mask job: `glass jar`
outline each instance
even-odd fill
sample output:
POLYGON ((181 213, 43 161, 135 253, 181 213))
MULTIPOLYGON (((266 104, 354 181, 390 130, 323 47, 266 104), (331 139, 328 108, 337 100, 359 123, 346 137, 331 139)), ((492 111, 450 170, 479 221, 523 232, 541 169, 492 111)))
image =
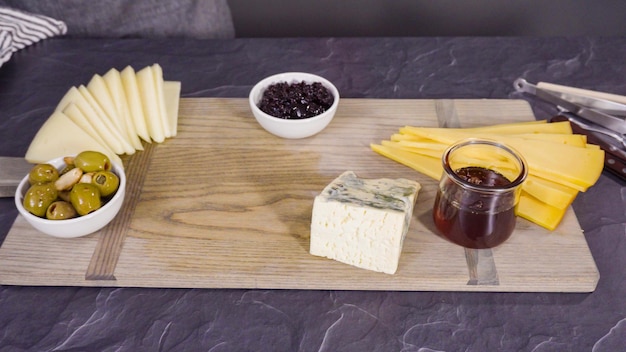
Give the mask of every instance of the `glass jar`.
POLYGON ((522 185, 528 174, 527 166, 522 156, 511 148, 497 141, 473 138, 460 141, 449 147, 442 156, 443 171, 433 209, 433 218, 439 235, 454 243, 464 247, 477 249, 490 248, 500 245, 510 237, 515 227, 516 221, 515 208, 518 203, 522 185))

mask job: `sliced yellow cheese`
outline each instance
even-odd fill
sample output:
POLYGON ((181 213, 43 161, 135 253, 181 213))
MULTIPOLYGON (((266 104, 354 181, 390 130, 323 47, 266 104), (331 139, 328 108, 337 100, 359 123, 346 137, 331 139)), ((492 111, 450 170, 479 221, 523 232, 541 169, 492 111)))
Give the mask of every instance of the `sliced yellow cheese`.
POLYGON ((415 146, 412 142, 408 141, 401 141, 399 142, 382 140, 381 145, 399 149, 425 156, 436 158, 441 158, 443 152, 444 151, 426 147, 415 146))
POLYGON ((152 141, 147 127, 141 97, 137 83, 135 70, 130 66, 128 66, 120 72, 122 82, 132 121, 137 135, 144 141, 149 143, 152 141))
MULTIPOLYGON (((587 140, 586 136, 581 134, 533 133, 525 133, 521 134, 506 134, 507 136, 525 139, 530 141, 535 140, 541 140, 555 143, 566 144, 581 147, 585 147, 587 144, 587 140)), ((404 134, 400 133, 396 133, 391 136, 389 140, 396 141, 420 143, 424 149, 430 145, 437 148, 440 148, 436 145, 441 143, 432 139, 408 133, 404 134)), ((501 134, 480 132, 472 133, 465 131, 458 130, 455 132, 459 132, 476 137, 486 138, 496 140, 500 138, 501 134)))
MULTIPOLYGON (((596 182, 603 170, 604 158, 604 151, 597 149, 583 148, 557 143, 548 142, 541 140, 534 140, 530 142, 526 139, 516 137, 508 135, 500 135, 497 140, 515 149, 522 154, 528 163, 530 173, 552 181, 565 184, 580 191, 584 191, 596 182)), ((412 134, 451 144, 465 138, 482 136, 454 129, 405 127, 401 129, 412 134)))
POLYGON ((130 143, 127 138, 119 129, 112 119, 105 113, 95 99, 84 85, 80 85, 78 88, 79 91, 84 98, 91 106, 98 116, 99 120, 104 123, 111 134, 110 138, 114 138, 118 140, 123 148, 124 152, 118 154, 123 154, 123 153, 131 155, 134 154, 135 150, 130 143))
MULTIPOLYGON (((474 133, 485 133, 508 134, 542 133, 561 134, 572 134, 571 124, 567 121, 549 123, 545 120, 535 120, 537 121, 532 121, 513 123, 498 124, 486 126, 465 128, 445 128, 450 131, 457 131, 474 133)), ((421 129, 431 130, 435 132, 440 129, 435 127, 427 128, 420 128, 421 129)), ((410 128, 416 128, 418 127, 406 126, 410 128)))
POLYGON ((166 138, 170 138, 174 135, 171 129, 171 125, 168 118, 164 94, 164 83, 162 67, 158 64, 153 64, 150 68, 152 71, 152 77, 153 75, 156 103, 157 107, 163 128, 163 132, 166 138))
POLYGON ((542 202, 559 209, 566 209, 574 200, 579 192, 576 189, 532 175, 528 175, 527 179, 523 185, 523 190, 531 196, 538 199, 542 202))
POLYGON ((371 149, 379 154, 409 167, 434 179, 439 180, 443 172, 443 168, 440 159, 434 158, 413 153, 400 149, 388 146, 374 144, 370 144, 371 149))
MULTIPOLYGON (((520 216, 552 231, 558 225, 569 205, 576 195, 575 190, 529 175, 526 181, 522 186, 522 193, 516 213, 520 216), (532 195, 539 196, 541 201, 532 195), (550 204, 541 200, 549 200, 550 204), (556 208, 553 204, 560 206, 556 208)), ((432 157, 411 152, 403 149, 396 144, 384 145, 371 144, 371 149, 377 153, 411 168, 435 180, 440 180, 443 170, 440 157, 432 157)))
POLYGON ((164 81, 164 93, 166 109, 171 132, 173 137, 177 135, 178 125, 179 105, 180 101, 181 87, 181 82, 177 81, 164 81))
POLYGON ((63 112, 68 118, 91 136, 95 141, 109 149, 113 153, 114 153, 108 144, 100 135, 89 121, 84 114, 74 103, 69 103, 63 111, 63 112))
POLYGON ((392 141, 396 142, 402 146, 420 149, 428 149, 442 153, 450 146, 446 143, 432 142, 414 141, 409 139, 404 139, 406 138, 395 140, 392 137, 392 141))
POLYGON ((109 149, 98 142, 63 113, 59 111, 55 111, 44 123, 31 142, 24 159, 32 163, 43 163, 62 156, 74 155, 86 150, 99 151, 108 156, 112 162, 116 163, 123 167, 121 159, 115 153, 111 153, 109 149))
POLYGON ((522 192, 516 211, 517 215, 541 226, 551 231, 555 229, 561 221, 568 208, 560 209, 551 206, 524 192, 522 192))
POLYGON ((393 141, 397 142, 402 141, 410 141, 418 143, 423 143, 426 145, 428 145, 432 143, 436 143, 436 142, 429 139, 425 139, 418 136, 413 135, 411 134, 395 133, 391 135, 390 140, 393 141))
POLYGON ((152 70, 149 66, 140 70, 136 73, 137 83, 139 90, 143 110, 147 128, 150 136, 153 141, 160 143, 165 140, 165 135, 163 123, 160 115, 160 111, 158 107, 157 93, 154 84, 154 75, 152 70))
POLYGON ((113 103, 124 130, 131 143, 136 150, 142 150, 144 149, 133 122, 126 96, 119 71, 113 68, 111 69, 102 77, 110 94, 113 103))
POLYGON ((56 111, 62 112, 69 104, 73 103, 81 110, 89 122, 101 137, 116 154, 124 154, 125 150, 118 138, 115 137, 109 128, 106 121, 102 121, 100 117, 79 91, 77 87, 71 87, 61 100, 57 106, 56 111))
POLYGON ((565 184, 574 188, 580 191, 586 191, 586 189, 596 183, 602 172, 604 164, 604 151, 600 149, 580 148, 574 147, 567 145, 538 141, 538 140, 531 143, 519 141, 510 141, 506 142, 521 153, 527 161, 529 166, 529 172, 536 170, 535 174, 539 176, 557 183, 565 184))
MULTIPOLYGON (((529 174, 526 181, 523 185, 524 191, 540 199, 547 204, 562 209, 568 207, 576 197, 578 190, 574 188, 566 186, 561 183, 547 180, 532 174, 529 174)), ((422 144, 418 142, 404 141, 397 142, 387 141, 382 141, 381 145, 402 150, 421 156, 425 156, 435 158, 439 164, 443 151, 439 148, 429 149, 413 148, 414 145, 421 146, 422 144)), ((506 161, 499 162, 493 156, 483 155, 465 155, 467 165, 480 165, 487 168, 494 166, 500 167, 500 172, 506 173, 508 162, 506 161), (482 161, 487 161, 488 165, 483 163, 482 161)), ((435 169, 424 172, 426 175, 433 174, 437 175, 436 180, 440 177, 442 169, 438 164, 435 169)), ((509 167, 511 174, 505 174, 506 177, 510 179, 517 177, 512 167, 509 167)), ((434 161, 418 166, 422 172, 425 166, 432 165, 434 161)), ((408 166, 406 162, 398 161, 408 166)), ((408 155, 405 159, 411 158, 408 155)), ((410 163, 414 164, 413 159, 410 163)))
MULTIPOLYGON (((587 144, 587 139, 585 135, 577 134, 560 134, 538 133, 530 133, 526 134, 512 134, 509 136, 513 137, 527 140, 531 143, 535 140, 569 145, 579 147, 585 147, 587 144)), ((498 139, 499 135, 495 134, 485 134, 483 137, 493 139, 498 139)))

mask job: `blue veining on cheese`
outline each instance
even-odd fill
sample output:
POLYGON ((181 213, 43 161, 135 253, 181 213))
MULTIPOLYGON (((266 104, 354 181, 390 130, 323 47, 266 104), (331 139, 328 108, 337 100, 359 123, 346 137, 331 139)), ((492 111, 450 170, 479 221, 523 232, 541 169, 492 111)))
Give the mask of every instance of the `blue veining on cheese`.
POLYGON ((402 211, 407 208, 407 202, 412 202, 408 197, 415 194, 419 186, 416 182, 403 179, 390 180, 392 179, 373 179, 369 180, 358 178, 354 172, 346 172, 339 177, 325 188, 323 192, 329 199, 341 202, 351 202, 382 209, 388 209, 402 211))

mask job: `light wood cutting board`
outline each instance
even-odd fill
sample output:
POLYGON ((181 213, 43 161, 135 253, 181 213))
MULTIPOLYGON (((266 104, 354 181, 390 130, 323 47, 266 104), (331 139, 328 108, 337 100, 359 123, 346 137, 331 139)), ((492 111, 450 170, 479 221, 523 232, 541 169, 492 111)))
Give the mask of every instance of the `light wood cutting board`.
POLYGON ((493 250, 467 251, 440 238, 432 232, 431 208, 436 190, 436 182, 406 167, 372 152, 368 145, 386 139, 403 125, 462 127, 530 120, 534 118, 528 103, 517 100, 398 100, 342 99, 336 117, 325 131, 313 137, 300 140, 281 139, 264 131, 253 118, 245 99, 188 98, 180 101, 179 136, 125 159, 131 189, 121 214, 104 230, 82 238, 60 239, 39 233, 18 216, 0 250, 0 285, 19 285, 305 289, 378 290, 418 291, 423 290, 458 291, 577 292, 593 292, 599 279, 598 271, 574 212, 570 208, 559 228, 551 232, 520 218, 512 239, 493 250), (360 269, 307 253, 313 199, 330 181, 347 169, 364 178, 412 178, 418 180, 422 186, 396 275, 389 275, 360 269))

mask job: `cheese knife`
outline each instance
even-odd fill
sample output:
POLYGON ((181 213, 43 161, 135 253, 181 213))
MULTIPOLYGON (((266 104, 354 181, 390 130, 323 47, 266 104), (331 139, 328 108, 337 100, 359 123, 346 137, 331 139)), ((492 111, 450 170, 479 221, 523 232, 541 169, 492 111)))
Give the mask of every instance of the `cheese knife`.
POLYGON ((593 123, 609 129, 622 135, 626 134, 626 121, 622 118, 611 115, 599 110, 585 106, 579 104, 567 99, 567 95, 548 91, 541 89, 521 78, 514 81, 514 86, 517 91, 534 95, 539 98, 550 103, 554 104, 564 110, 568 111, 585 119, 593 123))
POLYGON ((24 158, 14 157, 0 157, 0 197, 13 197, 19 183, 24 177, 32 169, 33 165, 27 162, 24 158))

